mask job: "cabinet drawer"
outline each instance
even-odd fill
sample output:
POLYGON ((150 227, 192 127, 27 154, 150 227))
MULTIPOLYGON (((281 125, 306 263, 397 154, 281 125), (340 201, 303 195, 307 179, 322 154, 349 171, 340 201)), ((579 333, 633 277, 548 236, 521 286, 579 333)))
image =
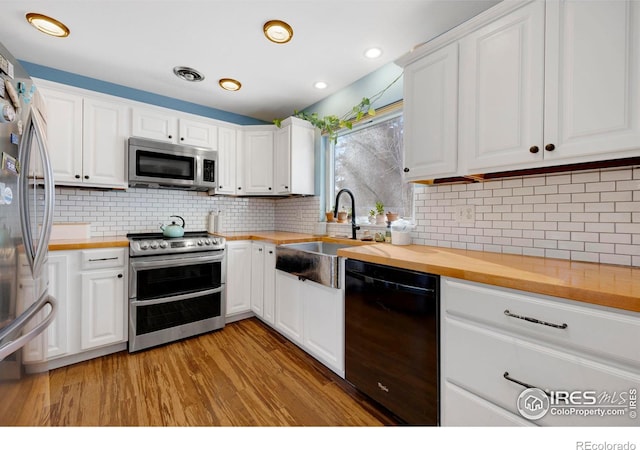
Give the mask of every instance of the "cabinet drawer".
POLYGON ((499 407, 449 382, 443 383, 442 398, 441 424, 444 426, 534 426, 534 424, 499 407))
POLYGON ((569 347, 609 359, 616 359, 626 364, 640 367, 640 320, 640 314, 613 310, 594 306, 583 306, 578 302, 558 298, 520 292, 513 290, 443 278, 442 283, 442 296, 446 299, 445 316, 461 317, 507 330, 518 334, 552 343, 563 348, 569 347), (537 320, 546 323, 535 323, 530 320, 537 320))
MULTIPOLYGON (((621 370, 532 342, 518 339, 451 318, 445 318, 443 342, 446 346, 443 355, 443 372, 446 382, 451 382, 519 416, 516 404, 519 396, 526 388, 504 377, 506 372, 510 377, 526 384, 551 391, 593 391, 598 395, 606 393, 614 398, 616 405, 628 406, 630 389, 640 389, 640 373, 621 370), (627 400, 619 404, 621 392, 627 400)), ((552 414, 553 404, 550 410, 544 417, 534 422, 537 425, 576 426, 640 426, 640 420, 630 418, 629 411, 619 416, 582 416, 575 413, 564 415, 552 414)))
POLYGON ((84 270, 100 269, 105 268, 121 268, 125 266, 125 248, 116 248, 114 249, 106 249, 96 250, 94 249, 81 252, 81 269, 84 270))

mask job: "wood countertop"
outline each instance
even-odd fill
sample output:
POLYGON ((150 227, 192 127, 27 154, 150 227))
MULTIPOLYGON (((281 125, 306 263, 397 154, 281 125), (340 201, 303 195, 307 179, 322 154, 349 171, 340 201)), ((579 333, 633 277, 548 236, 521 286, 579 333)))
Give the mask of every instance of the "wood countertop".
POLYGON ((328 236, 289 232, 275 231, 256 231, 254 232, 241 232, 219 233, 213 235, 224 237, 227 241, 242 240, 256 240, 269 242, 278 245, 305 242, 320 241, 338 243, 347 243, 353 245, 364 245, 373 243, 369 241, 355 241, 350 239, 333 237, 328 236))
POLYGON ((340 249, 337 254, 343 257, 472 281, 535 293, 565 298, 598 305, 640 312, 640 269, 636 268, 547 258, 414 245, 402 246, 387 244, 374 245, 340 249))
POLYGON ((108 237, 97 237, 82 239, 61 239, 51 240, 49 243, 49 251, 62 250, 73 250, 82 249, 99 248, 122 247, 129 247, 129 240, 124 236, 110 236, 108 237))

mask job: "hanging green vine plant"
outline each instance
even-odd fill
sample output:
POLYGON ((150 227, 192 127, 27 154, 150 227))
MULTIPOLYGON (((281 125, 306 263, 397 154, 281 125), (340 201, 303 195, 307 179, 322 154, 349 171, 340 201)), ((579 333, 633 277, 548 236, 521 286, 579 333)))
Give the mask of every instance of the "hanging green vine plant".
MULTIPOLYGON (((376 112, 372 105, 382 97, 384 93, 402 77, 402 73, 382 90, 370 97, 363 97, 362 101, 347 112, 341 116, 331 115, 321 117, 316 113, 311 113, 304 111, 294 111, 293 116, 301 119, 306 120, 320 130, 322 134, 326 134, 332 142, 336 143, 338 131, 344 128, 352 129, 354 123, 359 121, 366 116, 375 116, 376 112)), ((277 126, 280 127, 283 119, 276 119, 272 122, 277 126)))

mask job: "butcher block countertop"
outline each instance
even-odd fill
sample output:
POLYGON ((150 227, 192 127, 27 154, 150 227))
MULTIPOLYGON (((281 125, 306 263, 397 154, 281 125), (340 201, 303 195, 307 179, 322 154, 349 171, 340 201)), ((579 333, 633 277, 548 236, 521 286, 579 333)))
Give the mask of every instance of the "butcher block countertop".
POLYGON ((99 248, 122 247, 129 247, 129 240, 124 236, 111 236, 109 237, 98 237, 75 239, 61 239, 51 240, 49 243, 49 251, 62 250, 73 250, 82 249, 99 248))
POLYGON ((424 246, 419 245, 397 246, 389 244, 376 244, 367 246, 339 249, 338 255, 343 257, 477 282, 541 294, 576 300, 598 305, 640 312, 640 269, 631 267, 579 262, 566 260, 424 246))
POLYGON ((278 245, 305 242, 320 241, 338 243, 347 243, 351 245, 364 245, 373 243, 369 241, 354 241, 349 239, 300 233, 276 231, 257 231, 255 232, 241 232, 219 233, 213 235, 224 237, 227 241, 242 240, 256 240, 269 242, 278 245))

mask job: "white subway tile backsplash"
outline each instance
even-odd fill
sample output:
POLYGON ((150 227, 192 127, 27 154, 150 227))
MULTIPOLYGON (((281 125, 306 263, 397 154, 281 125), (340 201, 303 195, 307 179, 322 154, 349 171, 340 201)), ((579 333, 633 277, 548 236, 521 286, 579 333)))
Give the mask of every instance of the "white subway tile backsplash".
MULTIPOLYGON (((451 241, 470 249, 579 260, 584 261, 638 266, 640 262, 640 181, 640 168, 617 168, 600 170, 494 180, 489 182, 456 185, 457 200, 441 197, 436 205, 446 209, 458 204, 475 204, 476 220, 471 226, 450 225, 454 217, 447 218, 449 231, 438 230, 438 238, 432 238, 429 231, 435 219, 428 212, 417 220, 425 229, 417 233, 416 238, 426 242, 433 240, 442 246, 451 241)), ((443 186, 416 186, 415 208, 430 207, 435 204, 431 193, 451 192, 443 186)))

